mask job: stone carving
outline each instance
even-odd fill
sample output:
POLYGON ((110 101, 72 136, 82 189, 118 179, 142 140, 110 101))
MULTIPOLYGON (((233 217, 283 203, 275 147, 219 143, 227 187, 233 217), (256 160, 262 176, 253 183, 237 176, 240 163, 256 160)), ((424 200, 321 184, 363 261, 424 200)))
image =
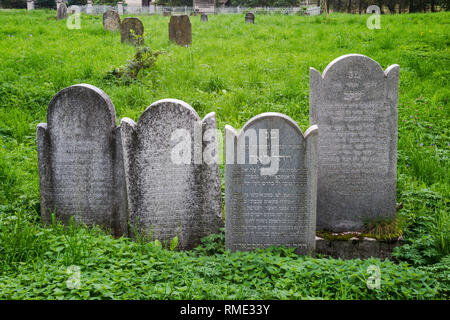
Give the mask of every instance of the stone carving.
POLYGON ((128 43, 136 45, 138 44, 142 44, 143 42, 144 27, 141 21, 137 18, 131 17, 133 18, 124 18, 120 26, 121 36, 121 43, 128 43))
POLYGON ((319 156, 317 228, 336 232, 361 230, 365 223, 395 218, 396 190, 397 120, 399 65, 392 65, 384 71, 377 62, 363 55, 351 54, 336 59, 327 66, 322 75, 314 68, 310 68, 310 124, 316 124, 320 127, 319 148, 319 156))
POLYGON ((103 15, 103 24, 104 30, 115 31, 121 30, 120 29, 121 23, 120 16, 118 13, 113 10, 107 10, 103 15))
POLYGON ((178 235, 180 249, 191 249, 199 244, 200 238, 212 233, 217 233, 222 225, 222 211, 220 177, 218 161, 210 161, 212 157, 218 157, 215 113, 210 113, 201 121, 194 109, 183 101, 172 99, 166 99, 155 102, 147 108, 136 123, 131 119, 123 118, 121 122, 121 138, 123 151, 129 208, 129 219, 134 235, 138 232, 166 243, 178 235))
POLYGON ((179 16, 171 16, 169 24, 169 40, 181 46, 190 46, 192 43, 192 30, 190 21, 188 15, 183 15, 179 16))
POLYGON ((225 126, 226 142, 225 188, 226 196, 225 204, 226 210, 226 248, 232 251, 240 250, 244 251, 281 245, 295 248, 295 252, 302 254, 310 254, 314 252, 315 244, 316 214, 317 148, 318 130, 317 126, 311 126, 303 135, 301 130, 293 120, 283 114, 275 113, 263 113, 249 120, 238 134, 231 126, 225 126))
POLYGON ((111 230, 115 236, 127 234, 126 200, 125 185, 123 177, 123 166, 120 145, 116 138, 116 116, 113 104, 107 95, 99 89, 91 85, 81 84, 65 88, 54 96, 49 105, 47 115, 47 123, 42 123, 37 126, 37 141, 42 219, 45 223, 49 223, 53 212, 57 220, 67 224, 72 216, 75 221, 90 225, 98 225, 111 230))
POLYGON ((247 14, 246 12, 245 18, 245 22, 248 23, 254 24, 254 21, 255 17, 253 13, 249 12, 247 14))

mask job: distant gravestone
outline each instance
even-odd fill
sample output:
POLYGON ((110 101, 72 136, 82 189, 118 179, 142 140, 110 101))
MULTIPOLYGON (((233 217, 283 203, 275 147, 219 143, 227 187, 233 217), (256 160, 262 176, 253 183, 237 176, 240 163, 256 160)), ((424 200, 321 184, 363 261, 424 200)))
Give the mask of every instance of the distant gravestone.
POLYGON ((42 123, 37 126, 37 141, 42 219, 45 223, 50 223, 53 212, 57 220, 67 224, 72 216, 75 221, 91 226, 95 224, 111 230, 115 236, 127 234, 125 185, 123 178, 123 166, 120 145, 116 139, 116 118, 114 106, 108 96, 101 90, 93 86, 83 84, 72 86, 64 89, 54 96, 49 105, 47 113, 47 123, 42 123))
POLYGON ((120 18, 120 15, 116 12, 112 10, 107 10, 103 15, 103 22, 104 30, 115 31, 121 30, 120 29, 121 22, 120 18))
POLYGON ((124 14, 123 7, 123 1, 119 1, 118 3, 117 1, 117 11, 119 15, 123 15, 124 14))
POLYGON ((360 231, 366 223, 395 219, 396 209, 397 116, 399 65, 392 65, 386 71, 375 61, 363 55, 351 54, 336 59, 327 66, 322 75, 312 67, 310 71, 310 124, 316 124, 320 127, 317 224, 317 228, 338 232, 345 231, 360 231))
POLYGON ((208 16, 206 14, 202 14, 201 17, 201 21, 203 22, 207 22, 208 20, 208 16))
POLYGON ((57 18, 58 20, 62 19, 66 19, 68 15, 67 11, 67 7, 65 3, 60 3, 60 4, 57 10, 57 18))
POLYGON ((264 113, 253 118, 246 123, 239 134, 230 126, 225 126, 226 140, 226 162, 225 167, 226 249, 245 251, 273 246, 284 246, 294 248, 297 254, 310 254, 314 252, 315 244, 316 212, 317 146, 318 130, 317 126, 312 126, 303 135, 301 130, 293 120, 283 114, 275 113, 264 113))
POLYGON ((124 118, 121 122, 121 138, 124 155, 125 171, 128 195, 130 226, 137 232, 166 243, 178 235, 180 249, 192 249, 200 243, 200 238, 212 233, 217 233, 222 225, 222 210, 220 176, 218 162, 210 161, 211 157, 218 156, 215 113, 210 113, 202 121, 192 107, 182 101, 173 99, 166 99, 155 102, 144 111, 137 124, 132 119, 124 118))
POLYGON ((144 27, 141 21, 137 18, 132 17, 134 18, 125 18, 122 22, 120 26, 121 36, 121 43, 141 44, 143 41, 144 27))
POLYGON ((190 21, 188 15, 182 15, 178 16, 171 16, 169 24, 169 40, 181 46, 190 46, 192 43, 192 30, 190 21))
POLYGON ((245 22, 248 23, 254 24, 254 21, 255 17, 253 13, 249 12, 247 14, 246 12, 245 18, 245 22))
POLYGON ((27 0, 27 10, 29 11, 34 10, 34 0, 27 0))

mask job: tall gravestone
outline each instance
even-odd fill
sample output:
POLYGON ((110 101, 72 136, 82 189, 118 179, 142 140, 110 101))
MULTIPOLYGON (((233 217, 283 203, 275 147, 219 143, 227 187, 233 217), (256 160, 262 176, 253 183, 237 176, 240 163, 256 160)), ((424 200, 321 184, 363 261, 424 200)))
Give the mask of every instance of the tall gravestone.
POLYGON ((68 15, 67 11, 67 7, 65 3, 63 1, 59 6, 57 10, 57 20, 66 19, 68 15))
POLYGON ((122 22, 120 26, 121 36, 121 42, 123 43, 138 44, 142 44, 143 42, 144 27, 141 21, 137 18, 131 17, 133 18, 125 18, 122 22))
POLYGON ((115 110, 112 102, 104 92, 94 86, 82 84, 65 88, 54 96, 49 105, 47 113, 47 123, 42 123, 37 126, 37 141, 42 219, 45 223, 49 223, 51 219, 51 214, 55 214, 56 219, 67 224, 72 216, 75 221, 90 225, 99 225, 112 231, 114 235, 127 234, 126 200, 125 185, 123 177, 123 166, 120 145, 116 138, 117 131, 115 110))
POLYGON ((115 31, 121 30, 120 29, 121 22, 120 18, 120 15, 116 12, 113 10, 107 10, 103 15, 103 24, 104 30, 115 31))
POLYGON ((377 62, 363 55, 351 54, 336 59, 327 66, 322 75, 312 67, 310 71, 310 123, 320 127, 319 150, 317 228, 337 232, 362 230, 365 224, 395 218, 396 190, 397 130, 399 65, 392 65, 384 71, 377 62))
POLYGON ((226 142, 225 187, 226 198, 225 202, 226 214, 226 248, 232 251, 245 251, 272 246, 285 246, 293 248, 300 254, 310 254, 314 252, 315 246, 316 214, 317 148, 318 130, 317 126, 311 126, 304 135, 296 123, 285 115, 277 113, 264 113, 253 118, 246 123, 238 134, 230 125, 225 127, 226 142))
POLYGON ((171 16, 169 24, 169 37, 170 41, 174 42, 178 45, 183 46, 190 46, 192 43, 192 30, 190 21, 188 15, 181 15, 179 16, 171 16))
POLYGON ((200 238, 212 233, 217 233, 222 225, 222 210, 220 177, 218 161, 210 161, 214 157, 218 157, 215 113, 210 113, 202 121, 192 107, 182 101, 173 99, 166 99, 155 102, 147 108, 136 123, 131 119, 123 118, 121 122, 121 138, 123 150, 128 197, 130 226, 136 232, 150 236, 165 243, 178 236, 180 249, 190 249, 199 244, 200 238))
POLYGON ((249 12, 247 14, 246 12, 245 18, 245 22, 248 23, 254 24, 254 21, 255 17, 253 13, 249 12))

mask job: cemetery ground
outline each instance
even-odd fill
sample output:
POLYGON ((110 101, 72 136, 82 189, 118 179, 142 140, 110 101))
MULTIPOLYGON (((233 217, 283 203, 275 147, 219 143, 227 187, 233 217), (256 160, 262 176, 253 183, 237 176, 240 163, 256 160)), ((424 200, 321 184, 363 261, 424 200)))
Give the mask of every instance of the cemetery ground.
MULTIPOLYGON (((65 21, 57 21, 55 11, 0 10, 0 299, 450 299, 450 260, 449 171, 450 149, 448 100, 450 93, 449 13, 386 15, 381 16, 381 30, 368 30, 365 15, 331 14, 328 20, 322 16, 313 17, 256 15, 254 25, 245 24, 243 15, 210 15, 207 23, 201 23, 199 16, 192 16, 192 46, 188 48, 172 45, 168 38, 168 16, 140 16, 145 28, 145 45, 162 51, 153 66, 142 71, 135 77, 113 77, 111 71, 126 64, 135 55, 135 47, 120 43, 120 33, 103 31, 101 15, 81 15, 81 30, 68 30, 65 21), (397 202, 404 204, 397 214, 395 233, 403 236, 405 244, 394 251, 392 260, 340 260, 319 256, 313 257, 299 256, 284 248, 231 253, 224 251, 224 234, 207 236, 200 247, 191 251, 178 251, 175 240, 166 248, 145 239, 114 238, 98 228, 90 229, 73 224, 66 228, 57 223, 43 228, 40 218, 39 188, 35 128, 38 123, 45 122, 48 103, 59 90, 76 83, 88 83, 103 89, 114 102, 118 118, 129 117, 135 120, 154 101, 165 98, 181 99, 193 106, 202 118, 209 112, 216 112, 219 130, 223 131, 225 124, 238 128, 253 116, 263 112, 281 112, 295 119, 304 132, 308 126, 309 66, 321 71, 334 59, 348 53, 364 54, 379 62, 383 68, 393 64, 400 64, 398 140, 397 202), (370 270, 373 264, 380 269, 379 287, 370 270), (79 274, 80 286, 69 285, 79 274)), ((390 237, 390 227, 380 225, 376 237, 390 237)))

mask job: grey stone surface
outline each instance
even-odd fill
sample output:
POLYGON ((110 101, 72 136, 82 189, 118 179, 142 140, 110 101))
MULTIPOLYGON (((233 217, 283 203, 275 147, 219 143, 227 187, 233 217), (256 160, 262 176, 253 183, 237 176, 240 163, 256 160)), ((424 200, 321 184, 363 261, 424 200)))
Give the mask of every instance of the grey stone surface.
POLYGON ((81 84, 65 88, 54 96, 49 105, 47 113, 47 123, 42 123, 37 126, 37 141, 42 219, 45 223, 49 223, 52 212, 58 220, 67 224, 73 215, 75 221, 90 225, 98 225, 111 230, 113 234, 117 236, 127 234, 126 200, 125 185, 122 171, 123 166, 120 145, 116 139, 116 119, 114 106, 108 96, 101 90, 91 85, 81 84))
POLYGON ((246 12, 245 18, 245 22, 248 23, 254 24, 254 21, 255 17, 253 13, 249 12, 247 14, 246 12))
POLYGON ((249 120, 238 134, 230 125, 225 127, 226 144, 225 148, 226 160, 225 168, 226 248, 232 251, 244 251, 268 247, 273 245, 291 247, 299 254, 310 254, 314 252, 315 244, 316 216, 317 150, 318 128, 312 125, 304 134, 296 123, 285 115, 277 113, 264 113, 249 120))
POLYGON ((205 14, 201 14, 201 22, 207 22, 208 20, 208 16, 205 14))
POLYGON ((363 229, 365 223, 395 218, 396 184, 398 89, 399 65, 392 65, 384 71, 378 63, 364 55, 350 54, 336 59, 327 66, 322 75, 312 67, 310 71, 310 124, 317 124, 320 129, 319 146, 319 162, 317 212, 317 230, 344 231, 357 231, 363 229))
POLYGON ((120 29, 121 23, 120 16, 116 11, 112 10, 107 10, 103 15, 103 24, 104 30, 115 31, 119 31, 120 29))
POLYGON ((122 119, 120 128, 129 206, 129 219, 134 235, 138 232, 166 243, 178 235, 180 249, 191 249, 200 243, 200 238, 212 233, 217 233, 223 224, 219 166, 216 162, 211 165, 204 163, 204 153, 208 145, 212 153, 217 153, 217 138, 205 134, 216 128, 215 113, 209 113, 202 122, 195 110, 183 101, 172 99, 164 99, 154 103, 145 110, 137 123, 127 118, 122 119), (186 154, 189 158, 184 164, 174 160, 173 155, 186 154), (193 143, 181 152, 178 148, 182 141, 193 143), (172 134, 184 129, 184 134, 180 137, 172 134))
POLYGON ((123 43, 138 44, 142 44, 143 42, 144 27, 142 23, 138 18, 133 17, 131 18, 124 18, 120 26, 121 38, 121 42, 123 43))
POLYGON ((392 253, 395 247, 403 245, 403 240, 378 240, 367 238, 363 240, 355 239, 357 240, 331 240, 319 238, 316 241, 316 254, 320 254, 332 257, 336 259, 360 259, 377 258, 381 260, 388 259, 392 259, 392 253))
POLYGON ((174 42, 178 45, 183 46, 190 46, 192 43, 192 29, 190 21, 189 16, 185 15, 178 16, 171 16, 169 24, 169 37, 170 41, 174 42))
POLYGON ((58 20, 62 19, 66 19, 68 15, 67 11, 67 7, 65 3, 61 3, 58 8, 57 11, 57 18, 58 20))

